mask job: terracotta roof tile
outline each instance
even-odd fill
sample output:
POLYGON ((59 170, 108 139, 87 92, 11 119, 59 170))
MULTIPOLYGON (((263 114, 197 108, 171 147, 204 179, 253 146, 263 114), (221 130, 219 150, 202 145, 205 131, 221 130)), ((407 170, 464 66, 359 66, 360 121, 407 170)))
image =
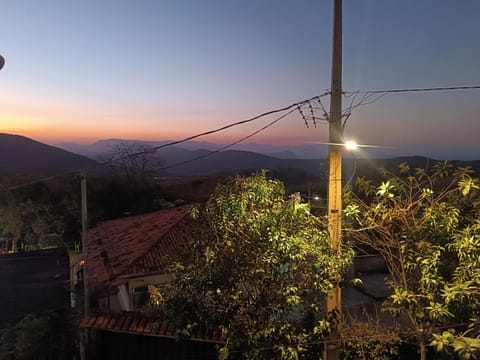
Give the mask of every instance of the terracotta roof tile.
POLYGON ((133 274, 141 274, 161 270, 171 261, 172 257, 178 255, 182 251, 188 250, 189 246, 191 220, 188 207, 180 207, 147 214, 107 221, 99 223, 96 227, 87 231, 88 270, 91 280, 91 286, 97 290, 107 287, 111 282, 120 281, 118 277, 133 274))
MULTIPOLYGON (((177 333, 173 323, 158 317, 148 316, 142 313, 134 312, 122 312, 120 313, 113 313, 93 315, 86 318, 82 321, 81 326, 94 329, 113 332, 137 334, 170 338, 177 338, 177 333)), ((207 342, 224 343, 219 337, 212 334, 208 334, 204 332, 191 336, 190 340, 207 342)))
POLYGON ((128 328, 128 331, 132 332, 136 332, 138 330, 136 330, 141 320, 139 317, 133 317, 132 315, 132 322, 131 320, 130 324, 128 328))

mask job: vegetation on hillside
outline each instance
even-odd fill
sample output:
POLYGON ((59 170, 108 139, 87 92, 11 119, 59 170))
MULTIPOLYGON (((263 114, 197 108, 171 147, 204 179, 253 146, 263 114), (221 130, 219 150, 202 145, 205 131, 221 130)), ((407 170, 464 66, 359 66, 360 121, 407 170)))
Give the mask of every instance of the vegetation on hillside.
MULTIPOLYGON (((10 250, 29 250, 56 247, 71 246, 81 243, 81 216, 80 179, 77 175, 67 178, 33 184, 0 194, 0 237, 8 241, 10 250)), ((95 177, 87 178, 87 197, 89 226, 95 226, 96 222, 154 211, 173 206, 174 199, 169 199, 160 186, 154 183, 144 183, 130 182, 126 177, 110 177, 95 177)))
MULTIPOLYGON (((186 338, 200 329, 218 332, 226 341, 220 357, 275 358, 291 359, 315 357, 320 354, 321 344, 330 326, 323 312, 324 295, 335 285, 341 282, 341 276, 351 263, 353 252, 347 245, 338 252, 330 244, 323 217, 314 215, 300 195, 287 196, 287 191, 306 191, 310 180, 294 174, 274 173, 288 182, 287 186, 261 172, 245 177, 200 179, 170 187, 168 191, 149 179, 146 171, 143 175, 94 178, 88 180, 88 203, 91 226, 100 221, 158 210, 174 205, 176 198, 208 200, 194 212, 198 226, 190 256, 172 268, 173 282, 155 292, 156 310, 172 318, 186 338)), ((399 355, 399 342, 418 347, 420 359, 432 357, 473 359, 480 356, 480 184, 468 168, 454 168, 448 163, 437 162, 417 169, 404 164, 391 171, 376 172, 373 180, 366 175, 351 180, 345 194, 345 240, 357 248, 382 255, 392 276, 388 283, 393 293, 383 304, 383 310, 398 317, 400 326, 384 329, 373 323, 346 323, 344 355, 348 358, 394 358, 399 355), (356 331, 369 335, 355 342, 356 331)), ((80 242, 80 183, 77 177, 29 185, 0 195, 0 236, 9 240, 14 247, 29 249, 52 247, 80 242)), ((325 192, 324 186, 315 183, 315 191, 325 192)), ((30 319, 31 324, 41 324, 43 320, 30 319)), ((12 332, 4 332, 2 336, 12 336, 12 332)))
POLYGON ((69 315, 62 312, 52 311, 35 314, 28 314, 21 319, 17 324, 8 328, 0 329, 0 360, 12 360, 49 359, 53 360, 71 358, 75 348, 74 340, 76 333, 69 315))

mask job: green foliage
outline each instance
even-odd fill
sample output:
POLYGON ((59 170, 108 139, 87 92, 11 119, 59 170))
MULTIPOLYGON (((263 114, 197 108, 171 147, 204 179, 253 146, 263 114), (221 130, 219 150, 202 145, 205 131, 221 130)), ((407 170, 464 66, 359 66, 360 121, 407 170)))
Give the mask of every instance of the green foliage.
POLYGON ((478 335, 474 338, 463 335, 457 335, 454 329, 449 329, 448 331, 444 331, 440 334, 433 334, 433 339, 431 344, 436 350, 440 352, 442 351, 450 353, 454 352, 458 354, 462 359, 478 359, 480 355, 480 336, 478 335))
MULTIPOLYGON (((68 179, 54 180, 17 189, 11 192, 0 194, 0 237, 5 237, 11 244, 10 248, 36 249, 53 247, 72 246, 81 240, 80 234, 81 228, 81 215, 80 182, 78 176, 68 179)), ((87 178, 87 198, 89 223, 92 227, 97 222, 129 215, 134 215, 166 208, 175 205, 164 199, 163 190, 157 185, 144 182, 129 183, 125 178, 103 177, 87 178)))
POLYGON ((14 328, 5 328, 0 330, 0 360, 11 360, 15 358, 15 343, 16 341, 14 328))
POLYGON ((10 240, 11 248, 35 249, 64 246, 68 243, 73 243, 80 239, 80 233, 79 184, 78 179, 64 179, 42 183, 35 183, 29 186, 19 188, 11 192, 0 194, 0 232, 6 239, 10 240))
POLYGON ((34 202, 29 199, 12 208, 6 208, 0 209, 0 225, 3 235, 9 236, 13 239, 13 244, 12 248, 15 249, 18 242, 21 241, 31 249, 54 247, 59 247, 63 246, 63 238, 64 226, 61 218, 54 213, 51 206, 34 202))
MULTIPOLYGON (((464 168, 454 169, 447 163, 437 163, 430 169, 411 169, 405 164, 400 165, 400 176, 392 176, 376 188, 364 179, 359 179, 356 186, 349 194, 349 204, 345 213, 351 229, 351 237, 358 243, 369 247, 382 254, 392 275, 389 285, 393 292, 384 305, 384 309, 396 315, 401 315, 407 318, 424 356, 426 346, 434 339, 437 350, 443 348, 437 344, 444 344, 437 333, 446 325, 466 322, 469 315, 478 313, 480 304, 480 229, 478 217, 479 208, 472 208, 471 203, 479 201, 478 180, 470 177, 470 170, 464 168), (471 201, 466 202, 467 196, 471 201)), ((457 339, 453 347, 460 356, 470 356, 474 345, 464 336, 457 339)))
POLYGON ((67 316, 57 312, 47 312, 39 314, 28 314, 14 326, 8 329, 4 329, 0 335, 0 360, 15 359, 19 360, 40 359, 63 359, 68 357, 69 346, 72 346, 71 339, 73 330, 67 316))
POLYGON ((361 321, 357 319, 352 319, 342 324, 340 330, 342 340, 343 360, 367 360, 371 359, 380 360, 385 360, 397 358, 399 351, 399 346, 401 342, 397 328, 390 328, 383 326, 368 316, 365 320, 361 321))
POLYGON ((325 228, 318 219, 310 214, 308 205, 302 203, 297 194, 285 199, 284 187, 279 181, 269 180, 264 171, 245 178, 241 177, 231 178, 223 185, 218 186, 205 207, 194 212, 198 226, 190 258, 172 267, 173 281, 161 290, 164 299, 163 310, 175 320, 185 336, 206 330, 222 335, 227 345, 222 351, 222 355, 241 352, 246 358, 259 359, 294 359, 319 356, 319 344, 330 325, 322 319, 321 307, 325 294, 339 282, 341 276, 352 260, 352 251, 346 248, 336 249, 329 240, 325 228))

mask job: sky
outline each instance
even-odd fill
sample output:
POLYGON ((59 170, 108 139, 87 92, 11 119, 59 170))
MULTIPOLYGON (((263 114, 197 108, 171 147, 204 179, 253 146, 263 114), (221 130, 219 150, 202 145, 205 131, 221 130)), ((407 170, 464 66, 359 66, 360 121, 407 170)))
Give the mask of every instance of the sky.
MULTIPOLYGON (((1 3, 0 20, 0 53, 7 61, 0 73, 0 132, 20 134, 51 144, 66 142, 92 143, 100 139, 115 138, 146 140, 175 140, 241 120, 321 94, 330 87, 332 28, 332 0, 6 0, 1 3)), ((480 85, 480 0, 343 0, 343 91, 480 85)), ((354 109, 345 127, 345 137, 363 144, 384 146, 387 152, 403 155, 423 155, 441 158, 480 159, 480 90, 403 94, 390 94, 373 103, 354 109)), ((300 145, 328 141, 328 125, 306 128, 300 114, 296 112, 247 141, 256 143, 300 145)), ((200 139, 220 143, 233 142, 272 121, 272 117, 200 139)))

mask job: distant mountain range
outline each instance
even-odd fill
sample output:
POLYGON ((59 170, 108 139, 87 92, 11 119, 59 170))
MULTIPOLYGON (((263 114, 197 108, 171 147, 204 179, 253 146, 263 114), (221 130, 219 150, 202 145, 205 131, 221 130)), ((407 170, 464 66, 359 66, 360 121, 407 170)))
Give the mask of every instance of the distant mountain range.
MULTIPOLYGON (((223 145, 205 142, 187 141, 179 145, 169 146, 157 150, 154 156, 159 160, 155 162, 161 164, 159 168, 166 168, 161 171, 176 175, 202 175, 234 173, 249 170, 264 169, 289 171, 288 169, 311 172, 318 174, 324 171, 319 166, 321 155, 314 159, 299 159, 297 155, 302 152, 300 150, 296 153, 274 145, 250 144, 244 146, 256 148, 259 152, 240 150, 230 150, 218 151, 223 145)), ((92 145, 83 145, 72 143, 63 143, 56 145, 72 152, 76 152, 94 159, 102 159, 102 156, 111 151, 121 144, 139 144, 149 147, 157 147, 173 142, 171 141, 161 141, 157 142, 115 139, 100 140, 92 145)))
MULTIPOLYGON (((90 146, 74 144, 62 144, 63 148, 48 145, 23 136, 0 133, 0 150, 3 155, 0 159, 0 174, 48 174, 85 168, 92 169, 99 169, 98 162, 94 160, 124 140, 111 140, 101 141, 90 146), (81 155, 73 152, 78 151, 81 155)), ((163 175, 196 175, 225 174, 264 168, 275 170, 287 170, 292 169, 316 173, 320 173, 319 160, 309 159, 282 159, 253 152, 246 151, 230 150, 214 153, 214 150, 206 149, 191 150, 177 146, 169 146, 156 152, 154 156, 159 160, 160 168, 167 168, 161 171, 163 175)), ((142 142, 143 145, 158 146, 166 142, 154 143, 142 142)), ((193 144, 184 144, 191 148, 197 147, 199 143, 193 144)), ((283 153, 284 157, 290 155, 283 153)))
MULTIPOLYGON (((320 144, 292 145, 277 145, 248 143, 246 144, 237 144, 228 150, 244 151, 253 152, 277 158, 286 159, 316 159, 326 157, 327 153, 327 149, 326 145, 320 144)), ((133 143, 153 147, 161 146, 173 142, 172 140, 158 141, 148 141, 125 139, 107 139, 95 142, 95 143, 86 145, 74 143, 59 143, 54 145, 66 150, 95 159, 100 155, 105 153, 120 143, 133 143)), ((204 150, 215 151, 226 146, 223 144, 219 144, 207 142, 193 141, 185 141, 175 147, 191 151, 204 150)))
MULTIPOLYGON (((174 175, 179 176, 227 174, 264 169, 279 171, 286 173, 293 172, 300 172, 308 176, 327 178, 327 162, 324 157, 320 156, 316 159, 308 159, 294 158, 295 154, 288 152, 275 152, 279 148, 273 146, 269 147, 265 145, 263 149, 272 151, 272 156, 250 151, 230 150, 215 152, 220 146, 216 144, 193 142, 188 142, 175 146, 169 146, 158 150, 154 155, 159 166, 162 176, 174 175)), ((104 140, 91 145, 65 144, 58 144, 63 148, 52 146, 21 136, 0 133, 0 150, 2 155, 0 159, 0 174, 13 174, 56 173, 84 168, 99 169, 98 163, 93 159, 107 152, 126 140, 104 140)), ((424 157, 406 157, 390 159, 360 159, 356 160, 344 159, 344 173, 345 178, 354 174, 371 174, 377 171, 382 165, 391 168, 402 162, 407 162, 413 167, 426 165, 430 160, 424 157)), ((480 161, 457 161, 453 163, 459 166, 472 166, 479 174, 480 170, 480 161)), ((158 146, 169 142, 138 142, 130 140, 129 143, 139 143, 150 146, 158 146)))

